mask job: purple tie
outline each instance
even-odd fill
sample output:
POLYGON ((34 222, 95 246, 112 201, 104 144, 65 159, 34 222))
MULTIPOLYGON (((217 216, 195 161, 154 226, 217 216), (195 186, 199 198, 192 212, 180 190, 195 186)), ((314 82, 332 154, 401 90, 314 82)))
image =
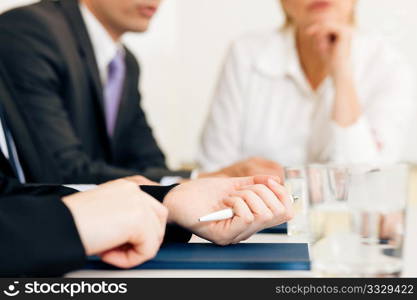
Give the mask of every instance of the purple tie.
POLYGON ((108 66, 108 75, 104 90, 104 95, 106 123, 107 132, 110 137, 112 137, 114 132, 116 121, 120 103, 125 75, 125 69, 126 69, 124 57, 124 52, 121 48, 113 59, 108 66))

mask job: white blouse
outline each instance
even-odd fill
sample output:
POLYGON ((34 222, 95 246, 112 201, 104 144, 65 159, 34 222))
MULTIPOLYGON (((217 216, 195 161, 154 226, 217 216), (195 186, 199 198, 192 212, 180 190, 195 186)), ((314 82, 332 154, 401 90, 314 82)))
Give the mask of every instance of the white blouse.
POLYGON ((295 37, 293 29, 281 29, 259 34, 246 35, 234 43, 227 58, 213 101, 210 114, 203 134, 198 161, 203 171, 213 171, 237 161, 254 156, 259 156, 276 161, 286 166, 328 162, 348 164, 373 163, 392 163, 401 160, 406 136, 411 120, 415 116, 414 77, 412 71, 397 52, 380 40, 357 31, 352 42, 352 62, 357 93, 362 106, 363 114, 357 122, 348 128, 342 128, 331 120, 331 110, 335 92, 331 78, 326 78, 317 91, 312 90, 301 68, 295 43, 295 37))

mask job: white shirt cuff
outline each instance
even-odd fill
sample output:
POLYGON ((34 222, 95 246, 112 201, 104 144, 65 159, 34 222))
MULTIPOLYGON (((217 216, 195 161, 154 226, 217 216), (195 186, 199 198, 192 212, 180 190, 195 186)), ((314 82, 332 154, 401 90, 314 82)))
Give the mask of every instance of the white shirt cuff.
POLYGON ((193 169, 190 175, 190 179, 192 180, 197 179, 200 173, 201 172, 197 169, 193 169))
POLYGON ((62 185, 65 187, 71 188, 76 190, 80 192, 83 192, 91 190, 97 187, 97 185, 91 184, 69 184, 67 185, 62 185))
POLYGON ((164 176, 166 177, 162 177, 161 181, 160 179, 160 184, 163 186, 169 186, 171 185, 180 183, 183 178, 179 176, 164 176))
POLYGON ((364 116, 361 116, 355 123, 348 127, 342 127, 332 120, 331 125, 332 136, 333 140, 331 144, 330 155, 330 161, 338 163, 347 163, 354 164, 376 162, 379 153, 376 139, 368 122, 364 116))
MULTIPOLYGON (((185 178, 178 176, 165 176, 160 180, 160 184, 164 186, 167 186, 179 183, 185 178)), ((198 169, 194 169, 191 173, 189 179, 193 180, 198 178, 199 174, 200 173, 198 169)))

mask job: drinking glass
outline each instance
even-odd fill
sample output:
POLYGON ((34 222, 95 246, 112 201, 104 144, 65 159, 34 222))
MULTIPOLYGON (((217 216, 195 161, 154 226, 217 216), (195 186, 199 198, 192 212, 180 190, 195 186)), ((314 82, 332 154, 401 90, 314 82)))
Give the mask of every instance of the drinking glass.
POLYGON ((311 244, 312 269, 316 275, 321 276, 365 277, 370 276, 398 276, 402 268, 402 242, 404 234, 404 225, 408 167, 404 165, 399 165, 374 168, 313 165, 308 168, 309 185, 311 244))
POLYGON ((343 166, 319 165, 311 165, 308 169, 310 209, 309 217, 310 225, 310 254, 312 261, 312 269, 315 275, 320 276, 351 276, 353 272, 348 268, 352 265, 350 257, 345 253, 351 253, 355 258, 357 255, 357 242, 353 233, 353 218, 352 211, 349 207, 347 201, 347 190, 349 174, 347 168, 343 166))
POLYGON ((351 232, 352 224, 352 219, 351 212, 347 204, 347 191, 348 175, 347 168, 343 166, 338 166, 320 165, 317 164, 308 166, 309 203, 310 207, 309 219, 310 223, 310 239, 313 246, 316 242, 332 235, 351 232))
POLYGON ((307 184, 306 171, 304 167, 289 167, 285 169, 285 177, 286 179, 285 184, 289 191, 292 195, 294 199, 294 218, 288 222, 288 235, 299 235, 308 233, 308 220, 307 216, 308 206, 308 193, 307 184))
POLYGON ((399 165, 380 167, 364 173, 352 173, 348 202, 353 211, 354 218, 353 223, 354 227, 354 231, 360 239, 360 247, 361 261, 360 276, 385 277, 395 277, 400 275, 403 268, 403 244, 405 233, 405 229, 406 207, 408 195, 408 185, 409 167, 404 164, 399 165))

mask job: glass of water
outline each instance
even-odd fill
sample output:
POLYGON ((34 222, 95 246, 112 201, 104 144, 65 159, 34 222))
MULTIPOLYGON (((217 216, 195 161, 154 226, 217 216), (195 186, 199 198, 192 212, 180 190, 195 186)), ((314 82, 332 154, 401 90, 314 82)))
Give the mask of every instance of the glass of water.
POLYGON ((354 231, 360 239, 361 266, 360 271, 361 276, 384 277, 395 277, 400 275, 402 270, 403 244, 405 233, 405 227, 406 207, 408 195, 408 183, 409 169, 407 165, 401 165, 387 166, 379 168, 375 168, 366 172, 352 172, 348 203, 352 209, 354 218, 353 221, 354 231))
POLYGON ((317 276, 361 277, 374 276, 398 276, 401 270, 401 254, 404 231, 404 212, 407 195, 407 168, 403 166, 397 166, 378 168, 350 168, 335 166, 314 165, 309 167, 308 172, 309 184, 311 245, 312 269, 317 276))
POLYGON ((308 233, 308 193, 307 184, 306 171, 304 167, 289 167, 285 169, 285 184, 289 191, 292 195, 294 199, 294 218, 288 222, 288 235, 299 235, 308 233))
POLYGON ((309 200, 310 210, 309 216, 310 224, 310 235, 312 244, 330 235, 347 232, 351 232, 351 215, 349 207, 347 205, 347 193, 348 173, 346 167, 321 165, 309 165, 308 170, 309 200))
POLYGON ((308 169, 309 194, 310 208, 309 218, 310 224, 310 254, 312 261, 312 269, 315 275, 328 277, 339 276, 353 276, 355 271, 350 270, 352 264, 350 259, 348 253, 355 257, 358 255, 356 245, 358 244, 353 233, 353 216, 352 211, 347 202, 347 191, 349 174, 347 168, 343 166, 317 165, 310 165, 308 169))

